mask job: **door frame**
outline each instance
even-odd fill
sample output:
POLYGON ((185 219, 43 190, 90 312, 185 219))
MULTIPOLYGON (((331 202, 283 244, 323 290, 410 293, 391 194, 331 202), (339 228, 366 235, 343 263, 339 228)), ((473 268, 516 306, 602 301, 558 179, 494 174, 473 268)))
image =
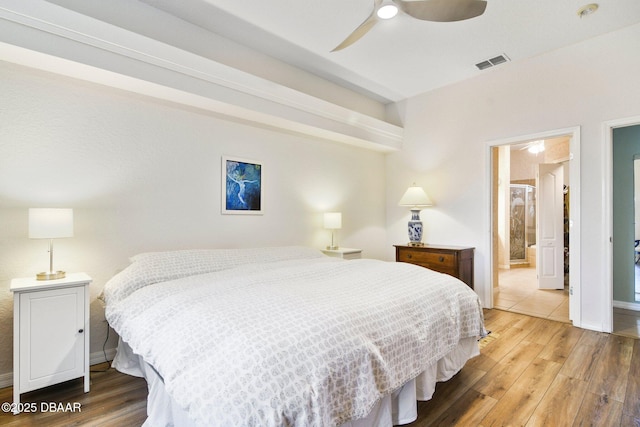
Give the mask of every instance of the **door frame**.
POLYGON ((493 262, 494 258, 493 247, 493 218, 492 201, 494 196, 493 191, 493 168, 495 167, 492 156, 492 148, 541 139, 547 139, 570 135, 570 163, 569 168, 570 190, 569 194, 570 212, 569 272, 570 308, 570 319, 575 327, 581 327, 581 299, 580 274, 581 270, 580 259, 581 228, 580 195, 581 191, 580 168, 581 157, 580 152, 580 146, 581 130, 580 126, 567 128, 554 130, 490 141, 486 142, 486 163, 488 167, 486 171, 486 177, 487 197, 485 201, 485 212, 488 212, 488 234, 486 251, 488 255, 485 262, 485 283, 487 284, 481 297, 487 308, 493 308, 493 262))
POLYGON ((613 332, 613 129, 640 125, 640 116, 635 116, 626 118, 608 121, 604 122, 603 127, 604 140, 603 153, 604 186, 603 190, 604 196, 603 210, 602 214, 604 219, 603 223, 604 227, 602 235, 604 239, 603 245, 604 249, 604 254, 603 283, 607 283, 601 309, 603 314, 602 330, 609 333, 613 332))

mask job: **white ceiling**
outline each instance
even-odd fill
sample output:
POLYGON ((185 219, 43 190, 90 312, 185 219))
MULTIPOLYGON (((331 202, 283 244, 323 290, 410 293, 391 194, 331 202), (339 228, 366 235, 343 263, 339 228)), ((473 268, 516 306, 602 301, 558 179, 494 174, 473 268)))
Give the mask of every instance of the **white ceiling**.
POLYGON ((576 11, 591 0, 488 0, 487 10, 482 16, 466 21, 447 23, 420 21, 402 13, 392 20, 380 22, 357 43, 339 52, 329 52, 352 32, 369 14, 373 7, 373 0, 142 0, 143 2, 211 31, 344 86, 353 88, 382 101, 397 101, 492 70, 479 71, 474 64, 503 53, 513 61, 519 61, 640 22, 640 0, 596 0, 600 7, 595 14, 579 19, 576 11))

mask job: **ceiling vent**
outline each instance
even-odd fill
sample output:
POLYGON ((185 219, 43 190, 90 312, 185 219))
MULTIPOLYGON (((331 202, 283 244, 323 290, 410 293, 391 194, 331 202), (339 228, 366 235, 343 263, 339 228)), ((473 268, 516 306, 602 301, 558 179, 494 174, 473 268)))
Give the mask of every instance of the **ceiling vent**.
POLYGON ((497 56, 479 63, 475 64, 478 69, 480 70, 484 70, 491 67, 507 62, 510 59, 504 54, 497 56))

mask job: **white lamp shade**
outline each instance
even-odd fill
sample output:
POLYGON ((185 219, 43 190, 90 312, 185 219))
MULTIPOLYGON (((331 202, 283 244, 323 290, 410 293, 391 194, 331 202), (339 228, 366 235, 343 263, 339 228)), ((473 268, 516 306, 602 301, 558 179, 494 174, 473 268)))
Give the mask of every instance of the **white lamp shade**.
POLYGON ((399 202, 399 206, 419 207, 423 207, 432 206, 433 204, 429 197, 426 193, 421 187, 415 186, 410 186, 404 194, 399 202))
POLYGON ((325 213, 324 216, 324 228, 329 229, 340 229, 342 224, 342 220, 341 213, 339 212, 334 212, 330 213, 325 213))
POLYGON ((29 208, 29 238, 45 238, 49 239, 54 238, 58 238, 73 237, 73 209, 45 208, 29 208))

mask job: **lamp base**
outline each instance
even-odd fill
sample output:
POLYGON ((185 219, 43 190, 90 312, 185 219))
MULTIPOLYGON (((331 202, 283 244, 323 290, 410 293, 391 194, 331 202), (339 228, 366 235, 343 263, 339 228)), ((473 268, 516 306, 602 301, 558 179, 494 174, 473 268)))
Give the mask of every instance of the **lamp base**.
POLYGON ((37 274, 36 277, 37 280, 49 280, 60 279, 65 278, 66 274, 64 271, 54 271, 50 272, 42 272, 37 274))
POLYGON ((410 242, 406 245, 408 246, 417 247, 421 247, 426 245, 422 242, 410 242))
POLYGON ((335 250, 339 249, 339 246, 326 246, 326 249, 329 250, 335 250))

